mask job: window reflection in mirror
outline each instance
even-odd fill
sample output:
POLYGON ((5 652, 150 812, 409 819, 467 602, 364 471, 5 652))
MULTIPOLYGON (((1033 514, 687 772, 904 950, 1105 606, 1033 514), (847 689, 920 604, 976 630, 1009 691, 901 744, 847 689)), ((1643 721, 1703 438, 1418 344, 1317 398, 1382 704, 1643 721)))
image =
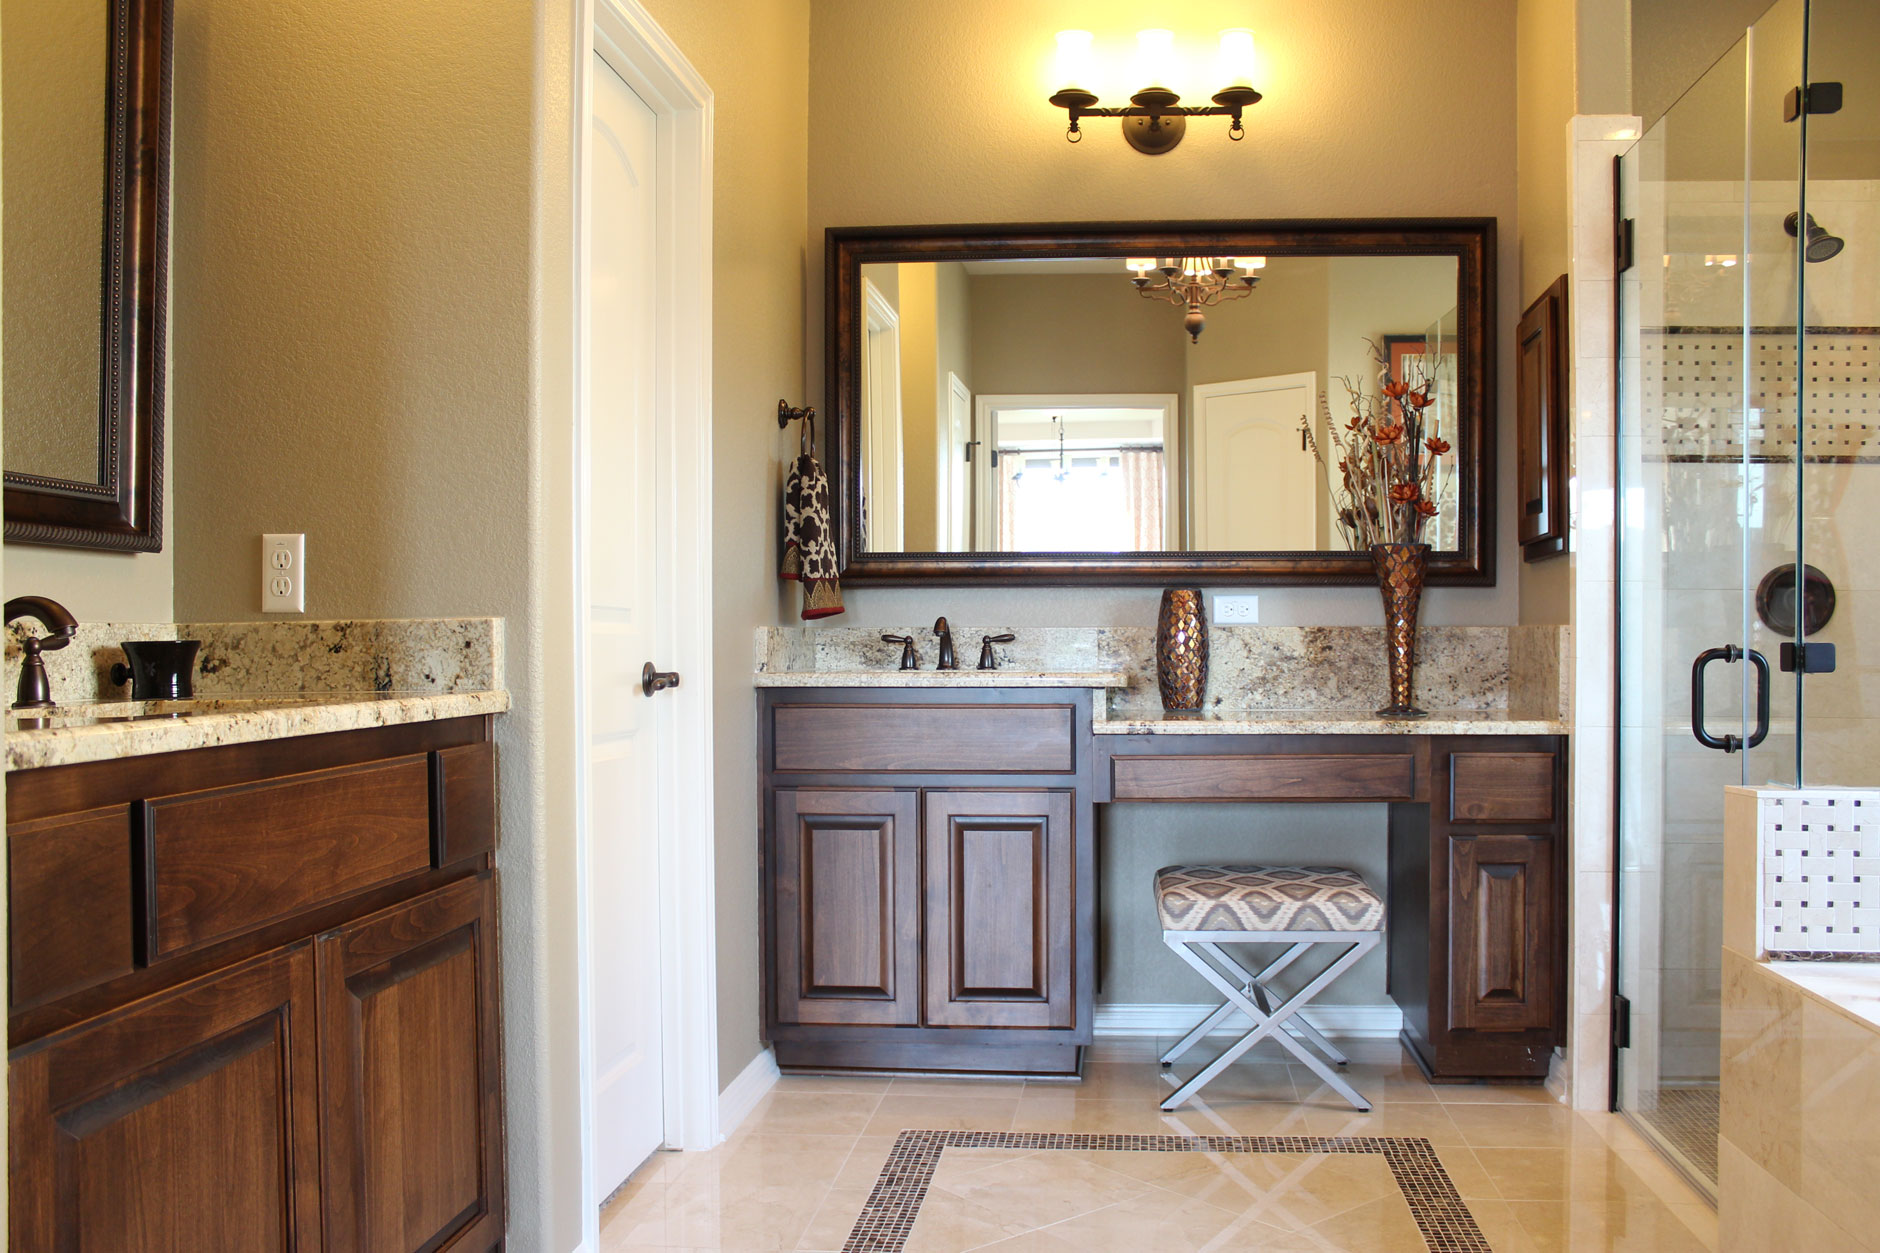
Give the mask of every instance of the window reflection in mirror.
MULTIPOLYGON (((1259 268, 1253 293, 1201 309, 1206 322, 1196 340, 1183 329, 1187 307, 1142 294, 1125 257, 865 264, 861 423, 862 549, 872 552, 1344 552, 1332 514, 1330 482, 1313 456, 1302 419, 1336 475, 1336 440, 1350 414, 1347 384, 1375 394, 1380 371, 1420 369, 1433 380, 1436 399, 1425 427, 1456 444, 1458 266, 1453 256, 1271 257, 1259 268)), ((1438 514, 1425 536, 1438 551, 1458 546, 1457 454, 1452 448, 1438 470, 1438 514)))

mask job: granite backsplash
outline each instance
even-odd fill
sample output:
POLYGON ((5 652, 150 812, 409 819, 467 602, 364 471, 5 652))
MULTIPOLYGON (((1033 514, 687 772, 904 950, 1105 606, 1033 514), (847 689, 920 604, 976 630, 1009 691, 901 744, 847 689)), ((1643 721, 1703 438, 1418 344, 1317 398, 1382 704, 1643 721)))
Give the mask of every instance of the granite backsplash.
MULTIPOLYGON (((1220 625, 1211 626, 1207 709, 1369 711, 1381 704, 1386 683, 1383 628, 1220 625)), ((1416 699, 1430 710, 1504 712, 1520 717, 1570 718, 1571 631, 1561 626, 1436 627, 1420 631, 1416 699)), ((981 637, 1013 630, 1015 641, 994 647, 1001 667, 1025 671, 1127 671, 1129 687, 1109 693, 1111 715, 1149 714, 1160 709, 1155 673, 1155 633, 1152 627, 1074 627, 1013 629, 985 624, 952 628, 961 667, 972 667, 979 654, 981 637)), ((755 665, 757 672, 894 670, 901 646, 882 642, 882 634, 913 634, 924 670, 933 668, 937 647, 931 628, 789 628, 763 628, 757 631, 755 665)))
MULTIPOLYGON (((395 692, 444 694, 495 690, 503 687, 503 620, 495 618, 310 621, 298 620, 222 623, 131 624, 83 623, 69 646, 43 654, 55 699, 63 703, 128 699, 128 688, 111 681, 112 666, 125 661, 120 642, 153 639, 201 639, 195 690, 198 696, 395 692)), ((38 633, 37 624, 17 623, 8 629, 5 647, 6 704, 17 687, 23 636, 38 633)))

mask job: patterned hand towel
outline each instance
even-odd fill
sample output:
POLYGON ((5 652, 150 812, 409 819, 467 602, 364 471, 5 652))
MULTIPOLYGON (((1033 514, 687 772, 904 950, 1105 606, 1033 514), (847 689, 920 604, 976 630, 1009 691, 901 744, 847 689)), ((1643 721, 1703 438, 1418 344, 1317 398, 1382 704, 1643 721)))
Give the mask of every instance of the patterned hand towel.
POLYGON ((784 494, 785 542, 780 574, 785 579, 801 581, 803 588, 802 620, 810 620, 844 613, 837 573, 835 549, 831 527, 828 478, 813 455, 805 451, 792 463, 787 475, 784 494))

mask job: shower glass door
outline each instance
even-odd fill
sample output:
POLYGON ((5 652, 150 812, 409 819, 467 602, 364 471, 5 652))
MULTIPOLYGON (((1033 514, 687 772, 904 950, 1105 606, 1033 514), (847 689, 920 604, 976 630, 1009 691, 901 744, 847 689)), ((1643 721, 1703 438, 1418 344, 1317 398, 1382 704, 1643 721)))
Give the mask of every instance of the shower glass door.
POLYGON ((1767 572, 1795 567, 1802 527, 1796 430, 1798 254, 1780 224, 1800 196, 1802 130, 1783 121, 1784 94, 1799 80, 1806 0, 1780 0, 1620 159, 1620 213, 1633 221, 1633 265, 1620 276, 1619 562, 1620 770, 1617 990, 1629 1007, 1629 1044, 1616 1052, 1617 1104, 1691 1179, 1715 1193, 1720 1058, 1722 825, 1725 786, 1799 779, 1799 683, 1779 669, 1781 636, 1758 618, 1755 595, 1767 572))
POLYGON ((1795 238, 1777 237, 1802 253, 1796 363, 1802 420, 1802 540, 1809 597, 1795 640, 1835 646, 1834 672, 1808 675, 1802 721, 1801 778, 1810 785, 1880 786, 1880 648, 1874 647, 1880 595, 1880 4, 1872 0, 1812 0, 1808 7, 1804 70, 1797 81, 1840 86, 1838 103, 1830 86, 1815 111, 1798 118, 1804 164, 1795 238))

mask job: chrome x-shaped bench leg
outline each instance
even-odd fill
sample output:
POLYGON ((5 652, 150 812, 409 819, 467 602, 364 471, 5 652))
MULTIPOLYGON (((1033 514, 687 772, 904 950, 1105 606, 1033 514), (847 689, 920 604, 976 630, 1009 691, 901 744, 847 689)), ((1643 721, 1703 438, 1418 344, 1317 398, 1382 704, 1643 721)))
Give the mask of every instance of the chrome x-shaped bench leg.
MULTIPOLYGON (((1269 980, 1315 945, 1306 941, 1294 944, 1257 974, 1251 974, 1217 943, 1194 941, 1241 980, 1242 991, 1256 1001, 1264 1012, 1271 1012, 1272 991, 1267 985, 1269 980)), ((1163 1066, 1170 1065, 1237 1011, 1238 1006, 1230 1001, 1216 1008, 1159 1059, 1163 1066)), ((1343 1066, 1350 1060, 1303 1017, 1299 1016, 1284 1024, 1287 1030, 1312 1042, 1335 1064, 1343 1066)))
POLYGON ((1296 1014, 1324 988, 1379 943, 1380 932, 1337 933, 1333 939, 1322 933, 1190 933, 1164 933, 1167 944, 1225 997, 1227 1002, 1196 1027, 1163 1060, 1172 1060, 1236 1009, 1245 1014, 1255 1026, 1244 1036, 1161 1103, 1164 1111, 1176 1108, 1265 1038, 1272 1036, 1357 1109, 1370 1110, 1370 1104, 1301 1041, 1307 1041, 1325 1050, 1328 1057, 1341 1064, 1346 1059, 1296 1014), (1350 947, 1317 976, 1274 1010, 1262 984, 1265 978, 1316 943, 1349 942, 1350 947), (1291 943, 1293 948, 1257 976, 1251 976, 1217 947, 1222 943, 1291 943), (1237 984, 1195 949, 1206 950, 1243 979, 1237 984))

